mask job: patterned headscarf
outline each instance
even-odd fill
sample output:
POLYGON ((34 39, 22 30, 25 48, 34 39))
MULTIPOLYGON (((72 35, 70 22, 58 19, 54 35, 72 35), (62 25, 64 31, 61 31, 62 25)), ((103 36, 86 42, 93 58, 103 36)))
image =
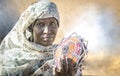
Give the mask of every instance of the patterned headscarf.
POLYGON ((16 24, 13 28, 8 34, 2 42, 0 48, 1 50, 5 50, 6 48, 9 49, 14 48, 14 46, 21 47, 25 46, 25 45, 30 47, 32 47, 30 46, 36 47, 36 45, 34 46, 34 43, 29 42, 28 38, 29 38, 31 34, 28 30, 28 27, 37 19, 41 19, 50 17, 54 17, 58 22, 59 24, 59 15, 56 5, 48 0, 39 0, 38 2, 34 3, 28 7, 26 11, 23 12, 23 13, 16 24))
POLYGON ((10 70, 10 68, 17 68, 15 67, 20 66, 26 63, 31 60, 36 60, 47 59, 52 58, 52 53, 50 53, 54 50, 52 49, 56 46, 51 46, 45 47, 41 45, 39 45, 28 40, 28 39, 31 35, 31 34, 28 29, 29 26, 37 19, 41 19, 50 17, 54 17, 58 22, 59 24, 59 15, 56 5, 48 0, 39 0, 39 1, 30 5, 23 13, 16 24, 13 28, 3 40, 0 46, 0 72, 1 74, 1 69, 7 69, 7 72, 11 71, 10 70))

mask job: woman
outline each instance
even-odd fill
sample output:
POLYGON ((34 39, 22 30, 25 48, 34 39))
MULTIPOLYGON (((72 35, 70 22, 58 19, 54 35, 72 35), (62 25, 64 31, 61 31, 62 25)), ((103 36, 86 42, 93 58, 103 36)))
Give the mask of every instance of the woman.
POLYGON ((16 24, 13 28, 3 40, 0 46, 0 76, 54 76, 52 75, 59 76, 80 76, 81 74, 81 68, 78 67, 77 69, 73 68, 73 67, 71 64, 71 60, 69 59, 61 58, 61 62, 59 64, 62 66, 59 68, 55 68, 57 67, 53 65, 53 53, 56 49, 56 46, 58 45, 54 45, 52 44, 56 36, 59 26, 59 14, 56 6, 54 3, 50 2, 47 0, 41 0, 29 6, 26 11, 22 14, 20 18, 16 24), (61 64, 64 63, 66 64, 61 64), (66 67, 61 67, 64 66, 66 67))
POLYGON ((41 72, 42 74, 40 75, 48 76, 52 76, 52 70, 49 68, 52 68, 52 64, 53 52, 56 47, 56 45, 52 45, 53 42, 57 33, 57 32, 59 25, 59 14, 56 6, 54 3, 50 2, 47 0, 41 0, 29 6, 26 11, 22 14, 20 18, 16 24, 13 28, 3 40, 0 47, 0 76, 30 76, 40 67, 44 66, 46 62, 49 67, 43 68, 42 68, 41 72))

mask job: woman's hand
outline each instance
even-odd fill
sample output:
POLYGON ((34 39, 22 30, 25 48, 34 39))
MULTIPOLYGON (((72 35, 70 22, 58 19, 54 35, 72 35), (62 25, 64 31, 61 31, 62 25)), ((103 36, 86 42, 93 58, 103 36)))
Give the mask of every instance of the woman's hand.
POLYGON ((58 64, 56 65, 54 65, 53 70, 53 75, 56 76, 69 76, 67 75, 72 76, 73 76, 74 72, 73 63, 72 65, 72 60, 68 58, 67 58, 64 56, 60 57, 58 60, 58 64))

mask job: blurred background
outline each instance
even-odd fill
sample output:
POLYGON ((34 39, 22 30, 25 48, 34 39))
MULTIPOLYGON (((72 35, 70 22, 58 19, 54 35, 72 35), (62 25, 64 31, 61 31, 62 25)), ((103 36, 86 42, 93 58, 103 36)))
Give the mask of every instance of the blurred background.
MULTIPOLYGON (((83 75, 94 76, 120 76, 120 47, 120 22, 120 0, 50 0, 57 4, 60 14, 60 26, 56 39, 55 43, 59 43, 61 39, 65 36, 69 36, 72 32, 76 32, 76 33, 84 38, 88 41, 88 55, 86 61, 84 65, 83 71, 83 75)), ((0 0, 0 41, 3 39, 15 24, 19 18, 21 14, 29 5, 35 1, 36 0, 0 0)))

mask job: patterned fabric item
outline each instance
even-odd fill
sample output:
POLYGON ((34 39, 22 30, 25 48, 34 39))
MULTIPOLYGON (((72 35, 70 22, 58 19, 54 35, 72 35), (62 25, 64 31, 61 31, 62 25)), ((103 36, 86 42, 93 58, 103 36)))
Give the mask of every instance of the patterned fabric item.
MULTIPOLYGON (((53 50, 55 49, 55 45, 46 47, 43 46, 30 41, 29 40, 29 39, 32 35, 30 31, 28 29, 29 26, 37 19, 52 17, 56 18, 58 21, 59 24, 59 16, 56 5, 53 3, 47 0, 39 0, 39 1, 29 6, 25 12, 23 12, 23 13, 16 24, 13 28, 3 40, 0 46, 0 76, 29 76, 37 69, 42 66, 43 66, 44 63, 50 62, 49 60, 53 58, 53 50), (27 74, 28 73, 30 74, 27 74)), ((49 73, 47 72, 48 73, 42 72, 48 75, 45 76, 49 76, 50 71, 49 73)), ((50 66, 52 66, 51 64, 50 66)))
MULTIPOLYGON (((84 61, 84 59, 86 56, 88 51, 87 50, 87 43, 86 45, 85 40, 82 39, 84 38, 82 38, 75 33, 72 34, 72 35, 67 38, 64 38, 57 47, 54 53, 54 60, 52 60, 48 63, 46 63, 38 69, 36 70, 32 76, 38 76, 40 75, 47 76, 45 73, 43 74, 44 71, 50 72, 51 70, 47 68, 52 68, 50 69, 54 68, 49 66, 52 64, 54 64, 54 66, 58 66, 56 67, 60 68, 59 64, 58 60, 59 61, 58 59, 62 56, 64 55, 65 56, 68 58, 72 59, 72 63, 74 66, 75 70, 74 70, 75 72, 73 76, 82 76, 82 68, 81 70, 82 61, 84 61)), ((49 76, 52 76, 50 73, 49 76)))
POLYGON ((82 39, 84 38, 82 38, 75 33, 74 33, 67 38, 63 39, 59 45, 58 46, 55 52, 55 56, 54 57, 55 61, 55 65, 59 68, 59 63, 58 65, 59 61, 58 59, 61 59, 59 58, 63 56, 68 58, 72 60, 72 63, 74 67, 75 68, 79 67, 79 64, 81 64, 81 61, 84 60, 85 56, 86 58, 87 52, 87 47, 86 49, 87 45, 85 44, 85 40, 82 39))

